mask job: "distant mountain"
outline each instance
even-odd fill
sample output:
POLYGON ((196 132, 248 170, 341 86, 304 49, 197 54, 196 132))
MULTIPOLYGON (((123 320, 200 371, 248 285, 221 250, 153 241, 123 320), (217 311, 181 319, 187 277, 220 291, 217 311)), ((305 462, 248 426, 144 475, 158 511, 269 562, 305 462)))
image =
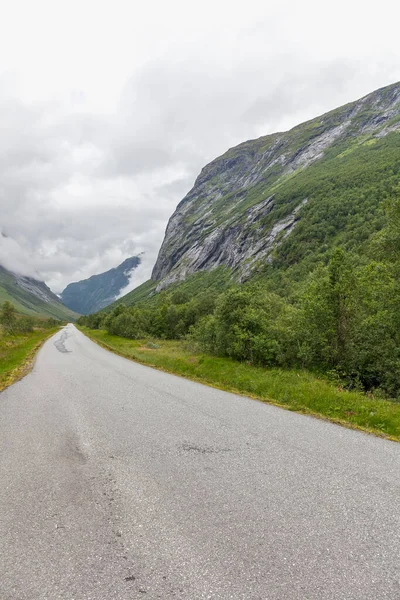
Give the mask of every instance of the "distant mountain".
POLYGON ((58 319, 71 321, 79 316, 62 304, 60 300, 48 287, 44 282, 30 277, 24 276, 11 272, 0 265, 0 304, 7 300, 11 302, 20 313, 32 316, 52 317, 58 319))
POLYGON ((128 285, 132 271, 140 264, 140 258, 136 256, 127 259, 117 267, 113 268, 108 271, 91 277, 85 280, 69 284, 64 290, 60 296, 64 304, 71 309, 82 314, 89 314, 97 311, 111 304, 118 296, 123 288, 128 285))

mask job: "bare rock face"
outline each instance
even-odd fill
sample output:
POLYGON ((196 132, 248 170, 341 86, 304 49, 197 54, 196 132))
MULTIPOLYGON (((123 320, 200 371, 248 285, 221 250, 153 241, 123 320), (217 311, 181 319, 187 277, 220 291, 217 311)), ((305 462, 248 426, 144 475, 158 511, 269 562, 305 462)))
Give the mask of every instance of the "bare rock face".
POLYGON ((18 286, 22 288, 27 292, 32 295, 36 297, 40 300, 48 304, 51 303, 61 303, 59 299, 50 289, 43 281, 40 281, 30 277, 14 274, 15 280, 18 286))
POLYGON ((287 133, 278 133, 240 144, 212 162, 202 170, 192 189, 180 203, 169 221, 162 246, 152 274, 152 279, 159 282, 157 290, 162 289, 174 282, 181 281, 191 274, 201 270, 211 270, 221 265, 232 268, 238 280, 245 280, 255 270, 270 261, 284 239, 289 236, 302 216, 302 210, 308 200, 300 191, 296 200, 284 209, 275 203, 275 194, 286 181, 326 157, 328 152, 339 146, 349 148, 379 139, 395 131, 400 132, 400 83, 379 90, 361 99, 294 128, 287 133))

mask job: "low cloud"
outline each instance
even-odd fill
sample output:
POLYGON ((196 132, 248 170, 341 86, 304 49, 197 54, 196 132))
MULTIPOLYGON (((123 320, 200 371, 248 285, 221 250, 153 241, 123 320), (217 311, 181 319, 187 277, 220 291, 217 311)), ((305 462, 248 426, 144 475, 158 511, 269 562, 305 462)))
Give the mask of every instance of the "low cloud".
POLYGON ((0 264, 20 273, 43 277, 57 294, 69 283, 112 268, 128 257, 143 252, 142 263, 133 273, 126 292, 148 278, 160 247, 168 219, 178 203, 189 190, 202 167, 230 147, 247 139, 287 128, 358 97, 400 78, 398 56, 387 54, 374 58, 365 56, 362 70, 358 56, 335 56, 334 52, 316 53, 277 44, 276 29, 283 31, 283 15, 278 13, 272 21, 241 29, 239 20, 236 27, 242 33, 224 46, 215 34, 208 47, 204 39, 184 51, 178 46, 137 67, 127 81, 113 110, 92 112, 79 91, 75 94, 79 101, 69 102, 58 97, 45 102, 20 93, 15 78, 0 74, 0 121, 3 125, 0 140, 0 196, 1 228, 9 237, 0 239, 0 264))
POLYGON ((41 275, 37 270, 24 249, 13 239, 7 236, 3 232, 0 235, 0 265, 12 272, 17 274, 34 278, 41 279, 41 275))
POLYGON ((118 298, 122 297, 150 279, 152 268, 154 264, 154 256, 148 256, 144 253, 139 253, 140 260, 140 264, 136 268, 132 270, 130 275, 128 284, 120 291, 118 298))

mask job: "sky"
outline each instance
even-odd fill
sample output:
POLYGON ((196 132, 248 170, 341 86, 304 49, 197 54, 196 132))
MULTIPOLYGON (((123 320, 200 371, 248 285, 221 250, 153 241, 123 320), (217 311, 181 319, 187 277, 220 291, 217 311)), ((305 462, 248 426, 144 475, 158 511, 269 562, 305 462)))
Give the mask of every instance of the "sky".
POLYGON ((399 8, 397 1, 363 2, 352 0, 331 2, 282 0, 237 2, 221 0, 186 1, 62 0, 0 0, 0 232, 0 263, 7 268, 43 279, 58 294, 70 283, 110 269, 129 257, 143 252, 142 263, 131 279, 129 290, 149 278, 162 241, 167 221, 206 163, 240 142, 276 131, 282 131, 400 79, 399 8))

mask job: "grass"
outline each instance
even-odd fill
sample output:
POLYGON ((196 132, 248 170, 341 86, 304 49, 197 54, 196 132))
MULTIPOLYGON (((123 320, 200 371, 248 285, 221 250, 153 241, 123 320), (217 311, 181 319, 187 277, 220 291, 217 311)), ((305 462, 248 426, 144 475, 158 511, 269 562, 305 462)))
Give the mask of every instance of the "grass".
POLYGON ((99 312, 107 312, 113 309, 117 305, 133 305, 147 307, 153 307, 162 304, 166 297, 178 290, 182 293, 190 297, 194 296, 207 290, 222 291, 232 284, 232 272, 229 267, 220 266, 210 271, 200 271, 190 275, 184 282, 176 282, 169 285, 167 289, 155 294, 155 289, 158 283, 151 280, 146 282, 131 292, 99 312))
POLYGON ((185 342, 157 340, 156 344, 143 340, 131 340, 111 335, 101 330, 91 330, 85 327, 79 327, 84 333, 104 347, 120 355, 147 365, 228 391, 245 395, 294 411, 329 420, 342 425, 367 432, 396 441, 400 441, 400 403, 369 397, 361 393, 342 390, 330 382, 304 370, 263 369, 229 359, 198 353, 185 342))
POLYGON ((52 335, 58 331, 59 327, 55 327, 50 329, 41 329, 35 330, 31 333, 20 334, 13 336, 0 334, 0 391, 22 378, 30 371, 33 366, 35 357, 37 352, 43 343, 52 335))

